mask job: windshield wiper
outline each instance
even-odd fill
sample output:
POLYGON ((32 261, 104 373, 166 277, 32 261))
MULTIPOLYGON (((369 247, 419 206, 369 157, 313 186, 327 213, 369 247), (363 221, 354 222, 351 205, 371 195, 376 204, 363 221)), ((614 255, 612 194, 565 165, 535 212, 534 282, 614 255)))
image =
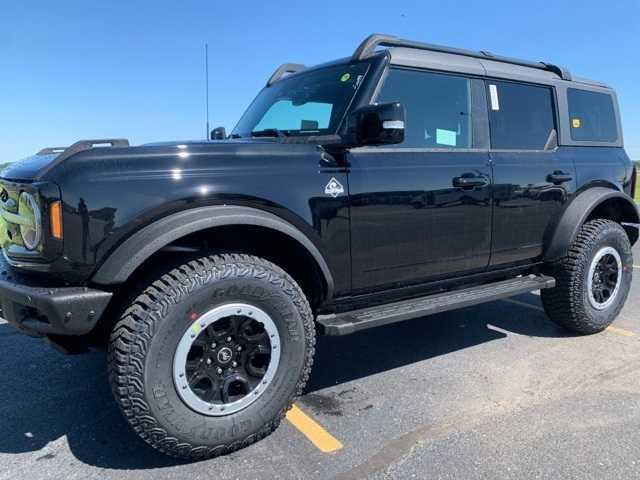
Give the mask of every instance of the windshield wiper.
POLYGON ((275 128, 266 129, 258 131, 251 132, 251 137, 273 137, 284 138, 290 136, 287 132, 275 128))

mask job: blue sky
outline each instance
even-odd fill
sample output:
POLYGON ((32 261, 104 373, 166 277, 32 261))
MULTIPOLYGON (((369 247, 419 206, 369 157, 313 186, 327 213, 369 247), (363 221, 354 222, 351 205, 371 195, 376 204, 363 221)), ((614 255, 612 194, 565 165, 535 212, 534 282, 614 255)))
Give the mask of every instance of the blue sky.
POLYGON ((313 64, 349 55, 360 41, 371 32, 383 32, 413 39, 556 63, 567 66, 574 74, 607 82, 618 91, 627 150, 634 159, 640 159, 640 21, 640 3, 636 0, 603 2, 590 0, 542 2, 492 1, 477 2, 435 1, 406 2, 344 1, 301 2, 133 1, 5 1, 0 12, 0 162, 24 157, 45 146, 67 145, 80 138, 126 137, 136 144, 159 140, 204 138, 205 132, 203 44, 210 43, 210 125, 231 127, 279 63, 290 62, 313 64))

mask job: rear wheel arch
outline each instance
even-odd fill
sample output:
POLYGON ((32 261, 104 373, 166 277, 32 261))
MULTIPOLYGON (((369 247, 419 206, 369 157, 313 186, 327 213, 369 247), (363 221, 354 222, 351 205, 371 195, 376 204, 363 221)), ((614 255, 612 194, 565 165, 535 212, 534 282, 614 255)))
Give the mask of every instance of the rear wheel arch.
MULTIPOLYGON (((201 207, 175 213, 156 221, 140 230, 127 239, 113 252, 108 257, 92 277, 93 282, 103 285, 115 285, 127 282, 142 266, 165 248, 186 238, 191 238, 195 235, 208 235, 214 232, 230 232, 234 229, 252 229, 256 232, 262 232, 270 235, 274 238, 280 238, 297 248, 304 257, 304 261, 311 262, 322 284, 318 287, 323 300, 332 297, 334 286, 333 276, 320 250, 303 232, 292 224, 270 212, 251 207, 222 205, 218 206, 201 207)), ((214 249, 220 248, 213 243, 209 246, 214 249)), ((279 263, 274 254, 273 263, 279 263)))
POLYGON ((550 227, 545 236, 543 260, 547 262, 555 261, 561 258, 566 254, 567 250, 577 236, 580 229, 586 222, 598 218, 611 220, 623 225, 632 246, 638 239, 638 230, 637 226, 640 222, 638 209, 633 200, 622 192, 609 188, 597 186, 586 190, 578 194, 564 210, 557 220, 550 227))

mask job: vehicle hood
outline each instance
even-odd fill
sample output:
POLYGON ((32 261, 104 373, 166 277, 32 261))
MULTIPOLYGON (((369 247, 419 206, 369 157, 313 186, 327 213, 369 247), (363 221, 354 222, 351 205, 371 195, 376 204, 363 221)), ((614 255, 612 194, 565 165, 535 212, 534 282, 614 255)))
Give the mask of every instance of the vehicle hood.
POLYGON ((11 163, 3 168, 0 172, 0 177, 9 180, 26 182, 31 181, 37 177, 38 173, 44 169, 48 165, 55 160, 58 154, 52 154, 34 155, 11 163))
MULTIPOLYGON (((268 138, 243 138, 214 141, 177 141, 149 143, 137 147, 117 148, 96 147, 79 152, 57 163, 67 163, 73 159, 83 158, 83 163, 90 162, 98 162, 106 156, 113 156, 130 155, 134 157, 173 151, 182 148, 189 150, 206 148, 210 150, 225 151, 231 152, 248 148, 257 145, 272 145, 280 143, 278 139, 268 138)), ((28 182, 39 180, 43 173, 65 152, 56 152, 57 153, 38 154, 13 162, 5 166, 0 172, 0 178, 13 181, 28 182)))

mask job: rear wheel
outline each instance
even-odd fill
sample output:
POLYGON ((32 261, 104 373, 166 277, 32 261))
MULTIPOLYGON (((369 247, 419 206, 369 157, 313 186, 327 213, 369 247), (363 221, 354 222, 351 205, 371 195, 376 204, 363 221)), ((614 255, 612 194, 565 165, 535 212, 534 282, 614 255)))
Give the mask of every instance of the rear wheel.
POLYGON ((139 435, 156 449, 173 456, 190 459, 211 457, 230 452, 255 442, 275 429, 307 381, 312 362, 315 340, 312 314, 304 294, 292 278, 272 263, 248 255, 223 255, 203 258, 183 265, 162 276, 145 289, 126 311, 112 332, 109 355, 110 380, 115 397, 128 421, 139 435))
POLYGON ((543 290, 540 295, 546 312, 553 321, 577 333, 586 334, 596 333, 603 330, 613 322, 622 308, 628 295, 632 279, 633 261, 630 242, 623 228, 618 223, 609 220, 599 219, 590 221, 583 225, 565 258, 551 266, 552 274, 556 279, 556 288, 543 290))

